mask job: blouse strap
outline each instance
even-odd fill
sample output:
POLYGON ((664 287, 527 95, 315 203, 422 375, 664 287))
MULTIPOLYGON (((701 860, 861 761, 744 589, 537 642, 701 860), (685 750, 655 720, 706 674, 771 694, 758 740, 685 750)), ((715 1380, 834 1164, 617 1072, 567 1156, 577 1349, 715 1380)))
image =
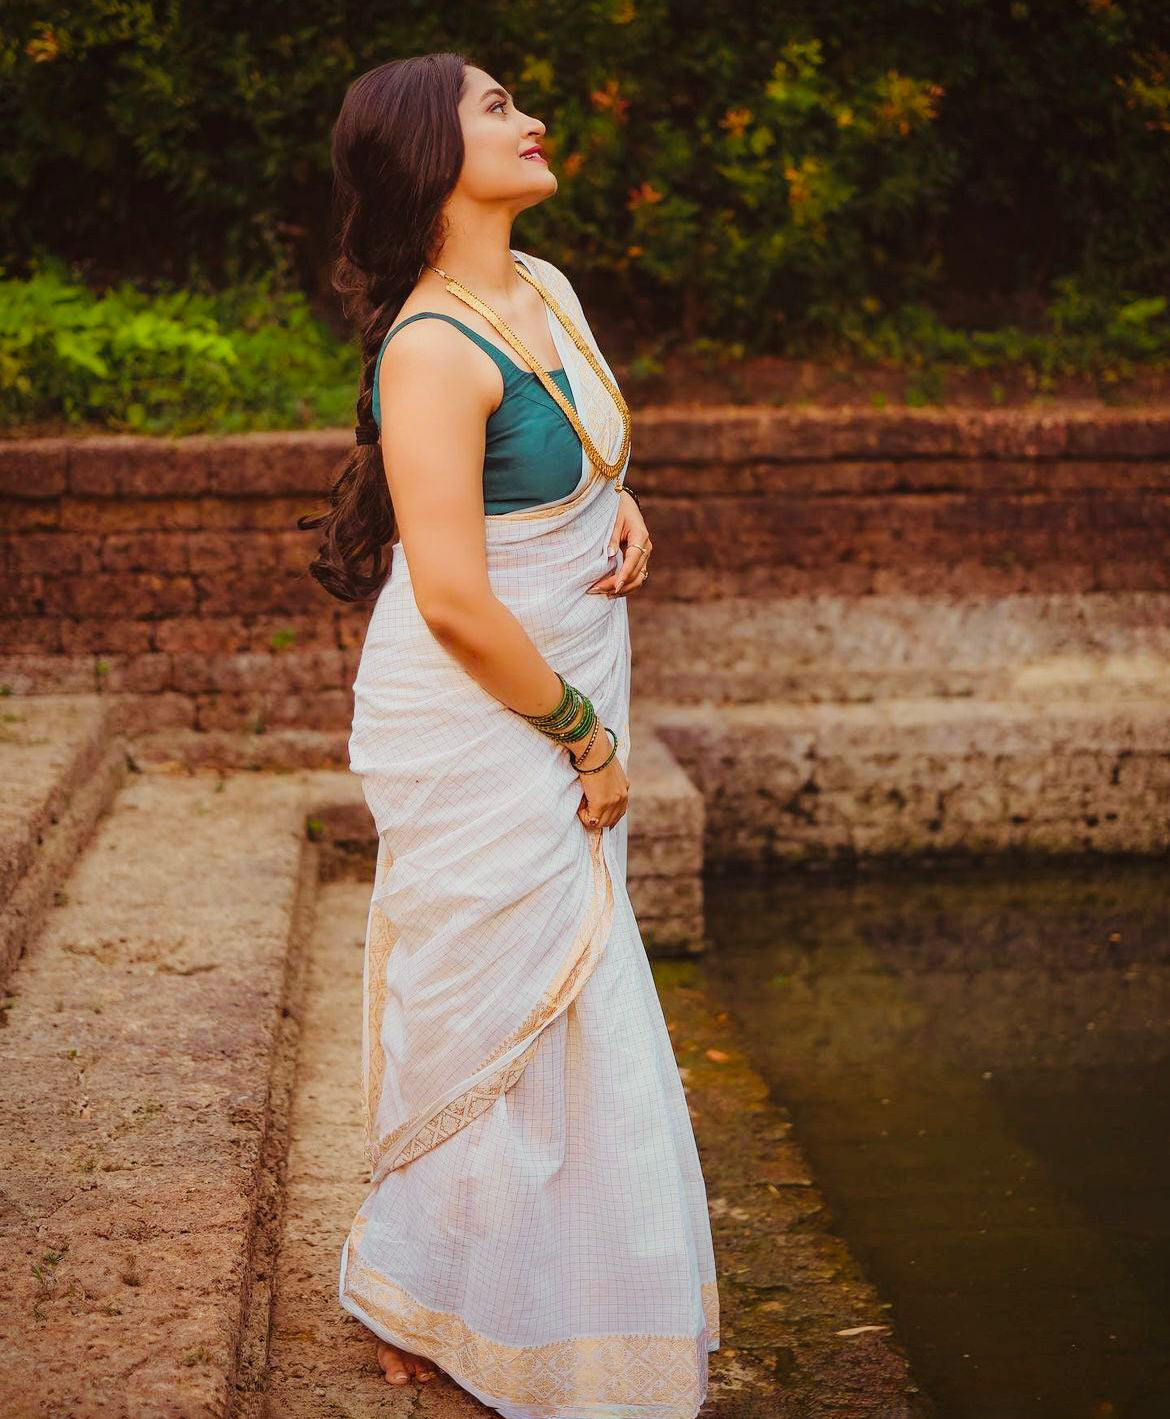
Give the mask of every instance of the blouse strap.
POLYGON ((495 344, 457 318, 444 312, 420 311, 409 316, 392 326, 384 338, 376 361, 373 379, 373 398, 372 409, 373 417, 380 427, 380 403, 378 382, 381 361, 388 341, 397 331, 415 320, 427 317, 434 317, 450 322, 462 331, 495 359, 506 379, 509 374, 522 375, 529 373, 508 356, 495 344))

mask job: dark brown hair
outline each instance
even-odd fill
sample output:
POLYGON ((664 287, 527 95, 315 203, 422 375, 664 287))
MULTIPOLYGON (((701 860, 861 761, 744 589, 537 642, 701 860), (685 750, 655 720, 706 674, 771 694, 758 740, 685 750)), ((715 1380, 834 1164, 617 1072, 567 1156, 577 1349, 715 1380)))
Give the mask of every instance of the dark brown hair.
MULTIPOLYGON (((375 439, 379 430, 372 415, 374 369, 382 342, 423 269, 441 246, 442 206, 455 186, 465 158, 462 131, 457 109, 469 60, 458 53, 443 52, 390 61, 356 78, 347 90, 331 135, 336 255, 331 279, 347 317, 357 323, 364 365, 356 405, 356 437, 375 439)), ((385 580, 390 565, 384 551, 395 537, 396 525, 378 442, 359 442, 350 450, 329 494, 327 511, 298 518, 300 529, 322 528, 323 538, 308 571, 332 595, 345 602, 372 599, 385 580)))

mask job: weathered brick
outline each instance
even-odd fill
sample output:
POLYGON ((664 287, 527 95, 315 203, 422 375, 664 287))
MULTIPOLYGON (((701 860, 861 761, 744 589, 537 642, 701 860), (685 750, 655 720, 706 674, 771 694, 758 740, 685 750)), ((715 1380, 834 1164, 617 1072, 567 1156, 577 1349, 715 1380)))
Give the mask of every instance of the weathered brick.
POLYGON ((26 574, 7 575, 0 585, 0 617, 38 616, 48 614, 61 614, 67 612, 69 607, 70 581, 50 574, 26 574))
POLYGON ((201 476, 198 464, 182 466, 178 457, 176 441, 170 438, 112 434, 78 440, 71 454, 68 486, 75 495, 101 497, 129 496, 149 498, 199 495, 207 489, 207 476, 201 476))
POLYGON ((255 690, 263 691, 268 682, 267 674, 270 657, 264 655, 243 653, 230 654, 222 653, 212 656, 189 652, 176 652, 173 657, 173 686, 177 691, 190 694, 217 693, 239 693, 255 690))
POLYGON ((191 613, 196 609, 195 589, 191 577, 128 572, 124 573, 106 573, 77 579, 67 584, 68 612, 78 618, 99 616, 158 618, 191 613))
POLYGON ((0 655, 0 687, 7 687, 12 694, 76 693, 92 693, 96 689, 93 657, 56 655, 0 655))
POLYGON ((200 502, 202 525, 209 529, 250 529, 297 530, 296 523, 298 517, 312 510, 307 498, 275 497, 241 497, 235 498, 209 497, 200 502))
POLYGON ((281 495, 293 493, 314 495, 331 483, 353 443, 339 431, 326 430, 295 433, 259 433, 223 439, 218 447, 209 451, 208 464, 212 490, 231 496, 281 495))
POLYGON ((113 727, 120 732, 129 735, 175 727, 195 729, 197 721, 197 711, 195 703, 190 697, 165 691, 155 694, 126 693, 110 696, 113 727))
POLYGON ((94 537, 78 532, 48 531, 29 531, 10 541, 7 561, 10 572, 34 574, 41 572, 51 575, 91 573, 100 569, 99 545, 94 537))
POLYGON ((246 619, 241 616, 179 616, 154 623, 154 642, 157 650, 172 652, 196 652, 202 656, 240 653, 251 648, 251 634, 246 619))
POLYGON ((157 623, 145 620, 134 620, 117 617, 96 617, 77 620, 67 619, 60 622, 63 649, 68 653, 94 652, 99 653, 139 654, 153 650, 152 633, 157 623))
POLYGON ((270 573, 243 572, 237 575, 220 577, 200 575, 195 578, 201 615, 247 614, 279 612, 296 613, 309 613, 320 607, 322 599, 326 594, 318 584, 306 575, 274 572, 270 573))
POLYGON ((358 603, 346 603, 334 602, 338 641, 343 646, 360 648, 364 642, 368 627, 372 607, 358 603))
POLYGON ((329 606, 322 606, 317 612, 301 615, 281 616, 263 615, 257 618, 248 631, 248 645, 242 648, 257 651, 265 651, 285 648, 301 651, 309 649, 339 649, 335 615, 329 606))
POLYGON ((267 722, 271 727, 284 726, 312 730, 325 730, 342 729, 351 724, 353 715, 353 695, 349 689, 328 689, 275 698, 268 711, 267 722))
POLYGON ((170 531, 194 530, 200 528, 202 504, 197 500, 167 499, 134 499, 70 498, 63 501, 60 511, 60 525, 68 530, 96 533, 133 533, 151 530, 170 531))
POLYGON ((316 555, 318 539, 314 533, 295 530, 277 531, 259 535, 259 544, 254 553, 256 564, 303 573, 316 555))
POLYGON ((73 648, 62 644, 62 621, 58 615, 39 616, 17 616, 0 620, 0 653, 7 655, 54 653, 73 648))
POLYGON ((61 500, 56 498, 37 501, 9 497, 0 499, 0 525, 8 538, 12 539, 26 531, 51 530, 62 526, 61 500))
POLYGON ((173 688, 171 684, 172 665, 170 656, 165 654, 148 653, 135 655, 112 655, 100 657, 97 668, 99 682, 103 690, 112 693, 130 692, 156 694, 173 688))
POLYGON ((1128 590, 1163 591, 1170 588, 1170 560, 1166 556, 1151 560, 1122 560, 1108 559, 1097 563, 1094 569, 1094 589, 1106 592, 1128 590))
POLYGON ((277 651, 219 655, 211 657, 184 652, 174 654, 174 688, 185 693, 219 692, 224 693, 263 692, 282 695, 342 687, 346 666, 345 653, 334 648, 314 651, 277 651))
POLYGON ((267 570, 304 572, 316 553, 316 543, 307 533, 258 528, 247 530, 231 529, 207 530, 189 535, 189 551, 192 571, 211 573, 236 570, 251 571, 267 570))
POLYGON ((128 572, 182 573, 187 571, 189 564, 187 542, 190 533, 153 531, 106 534, 101 541, 101 566, 107 571, 128 572))
POLYGON ((218 530, 187 533, 189 567, 192 572, 210 574, 233 573, 242 566, 240 538, 246 539, 250 534, 240 534, 227 531, 218 530))
POLYGON ((284 696, 275 695, 267 696, 260 692, 237 694, 202 695, 196 697, 198 727, 203 730, 216 729, 240 730, 263 726, 268 728, 289 727, 318 730, 344 730, 352 721, 353 701, 348 691, 330 690, 308 695, 284 696))
POLYGON ((73 440, 59 438, 0 440, 0 495, 22 499, 43 499, 56 496, 64 492, 67 485, 67 471, 73 440))

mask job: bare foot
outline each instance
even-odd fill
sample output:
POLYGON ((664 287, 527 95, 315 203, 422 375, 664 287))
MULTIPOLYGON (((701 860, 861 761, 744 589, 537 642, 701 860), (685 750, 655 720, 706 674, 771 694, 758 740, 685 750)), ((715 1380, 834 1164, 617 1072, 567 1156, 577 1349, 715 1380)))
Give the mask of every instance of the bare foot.
POLYGON ((379 1338, 377 1344, 377 1361, 389 1384, 405 1385, 411 1377, 423 1383, 433 1378, 438 1371, 433 1361, 393 1345, 379 1338))

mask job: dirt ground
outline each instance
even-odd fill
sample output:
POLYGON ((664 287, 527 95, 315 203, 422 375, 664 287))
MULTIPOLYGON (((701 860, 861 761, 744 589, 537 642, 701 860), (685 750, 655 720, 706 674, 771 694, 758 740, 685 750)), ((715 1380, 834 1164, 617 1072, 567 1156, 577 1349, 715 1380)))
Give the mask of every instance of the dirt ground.
POLYGON ((614 363, 615 373, 631 408, 731 404, 876 408, 923 404, 978 408, 1041 406, 1052 410, 1096 409, 1165 403, 1170 397, 1170 371, 1150 369, 1110 382, 1083 376, 1057 376, 1050 388, 1038 388, 1028 370, 972 371, 931 366, 901 368, 888 364, 862 364, 846 357, 834 362, 759 356, 738 361, 673 354, 665 359, 662 374, 641 379, 614 363))

